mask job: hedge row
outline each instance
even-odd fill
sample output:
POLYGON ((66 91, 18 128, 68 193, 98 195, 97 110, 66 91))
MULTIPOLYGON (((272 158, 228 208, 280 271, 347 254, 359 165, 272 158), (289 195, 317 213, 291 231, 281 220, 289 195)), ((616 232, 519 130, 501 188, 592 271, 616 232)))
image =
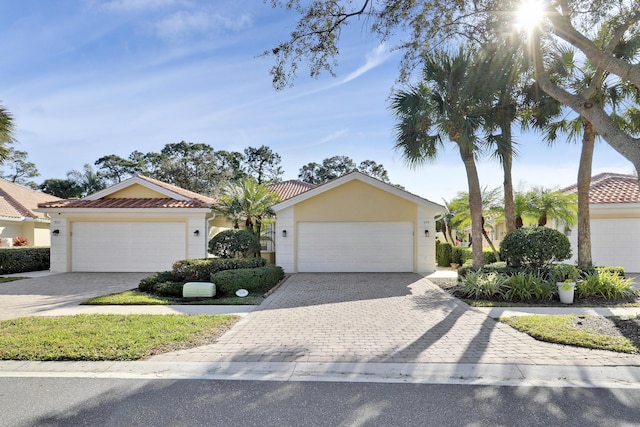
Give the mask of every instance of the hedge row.
MULTIPOLYGON (((498 262, 486 264, 479 270, 473 268, 471 261, 467 261, 462 267, 458 269, 458 280, 462 280, 471 272, 477 272, 489 274, 494 273, 509 276, 513 276, 520 273, 537 275, 545 280, 551 278, 555 266, 562 266, 568 264, 554 264, 537 267, 530 266, 524 267, 514 267, 508 266, 506 262, 498 262)), ((605 273, 616 274, 621 278, 625 278, 625 271, 623 267, 619 266, 607 266, 605 267, 597 267, 579 271, 579 275, 583 277, 595 273, 605 273)))
MULTIPOLYGON (((472 259, 472 247, 456 246, 449 243, 436 241, 436 257, 437 265, 441 267, 448 267, 453 263, 463 266, 467 261, 472 259)), ((483 248, 483 255, 484 263, 487 264, 495 263, 497 260, 495 252, 488 248, 483 248)))
POLYGON ((46 247, 13 247, 9 248, 4 248, 0 249, 0 274, 8 274, 35 271, 48 270, 50 267, 50 248, 46 247))
POLYGON ((222 271, 211 275, 211 282, 215 283, 217 292, 226 295, 233 295, 238 289, 245 289, 252 293, 266 292, 278 283, 284 277, 284 273, 281 267, 277 266, 268 266, 259 268, 230 270, 222 271))

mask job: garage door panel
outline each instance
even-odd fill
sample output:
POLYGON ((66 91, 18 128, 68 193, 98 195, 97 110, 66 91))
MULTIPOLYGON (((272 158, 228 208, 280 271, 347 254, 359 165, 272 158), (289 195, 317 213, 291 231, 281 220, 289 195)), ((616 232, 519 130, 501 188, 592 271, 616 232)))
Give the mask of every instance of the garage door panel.
POLYGON ((408 272, 413 271, 413 223, 359 223, 351 222, 339 223, 313 222, 298 224, 298 272, 408 272))
POLYGON ((595 265, 603 266, 608 265, 620 265, 624 267, 626 272, 633 273, 640 273, 640 233, 639 220, 631 218, 622 219, 609 218, 605 219, 591 219, 591 233, 592 259, 595 265))
POLYGON ((186 247, 185 224, 181 222, 74 222, 72 226, 72 251, 71 255, 72 263, 72 271, 116 272, 149 272, 166 270, 170 269, 173 262, 186 257, 186 247))

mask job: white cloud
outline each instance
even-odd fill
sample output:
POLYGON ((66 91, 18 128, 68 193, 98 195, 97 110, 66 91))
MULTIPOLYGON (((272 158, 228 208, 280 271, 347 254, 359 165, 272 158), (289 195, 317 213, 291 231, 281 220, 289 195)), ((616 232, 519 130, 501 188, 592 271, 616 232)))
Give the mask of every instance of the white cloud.
POLYGON ((215 13, 179 11, 155 24, 156 31, 159 37, 170 40, 174 40, 181 39, 193 34, 218 33, 229 30, 234 31, 238 31, 251 25, 253 21, 249 15, 241 15, 237 18, 229 18, 215 13))
POLYGON ((374 49, 365 56, 366 60, 364 64, 341 80, 339 84, 343 84, 355 79, 364 74, 370 70, 382 64, 388 60, 392 55, 386 47, 384 43, 381 43, 378 47, 374 49))

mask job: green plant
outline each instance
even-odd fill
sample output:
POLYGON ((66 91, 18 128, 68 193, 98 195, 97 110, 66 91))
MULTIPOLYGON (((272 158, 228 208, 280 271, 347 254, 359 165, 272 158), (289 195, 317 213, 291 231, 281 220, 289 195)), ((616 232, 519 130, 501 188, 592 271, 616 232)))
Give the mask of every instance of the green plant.
POLYGON ((522 272, 509 276, 505 283, 505 289, 503 293, 505 300, 512 301, 548 300, 552 299, 555 294, 555 287, 550 284, 537 274, 522 272))
POLYGON ((12 248, 0 248, 0 274, 7 274, 34 271, 48 270, 50 267, 50 248, 38 247, 16 247, 12 248))
POLYGON ((506 261, 508 265, 513 267, 528 266, 538 267, 567 259, 571 257, 571 246, 567 237, 559 231, 551 228, 537 227, 522 227, 508 234, 501 243, 501 248, 500 255, 502 260, 506 261))
POLYGON ((252 233, 246 230, 229 229, 221 232, 215 235, 209 242, 209 253, 221 258, 234 258, 239 254, 243 257, 250 257, 260 252, 261 247, 258 238, 252 233))
POLYGON ((452 262, 452 245, 449 243, 443 243, 436 240, 436 257, 437 265, 441 267, 448 267, 452 262))
POLYGON ((579 298, 589 298, 591 297, 609 299, 625 299, 635 297, 638 293, 632 286, 633 280, 623 278, 616 273, 607 270, 603 270, 595 273, 587 274, 582 281, 577 283, 576 291, 579 298))
POLYGON ((156 285, 160 283, 174 280, 173 272, 167 271, 163 271, 165 272, 160 272, 153 275, 145 278, 141 280, 138 287, 141 292, 152 293, 156 293, 155 290, 156 285))
POLYGON ((626 277, 625 275, 625 271, 624 267, 620 266, 603 266, 601 267, 596 267, 595 270, 599 272, 607 271, 612 273, 616 273, 622 278, 626 277))
POLYGON ((504 288, 508 276, 494 273, 486 273, 475 271, 469 271, 463 280, 460 288, 463 296, 467 298, 482 299, 503 298, 504 288))
MULTIPOLYGON (((562 282, 576 282, 580 277, 580 271, 577 267, 573 265, 560 263, 561 264, 554 264, 549 267, 549 279, 552 281, 557 283, 562 282)), ((565 290, 571 289, 569 285, 568 289, 562 288, 565 290)))
POLYGON ((266 265, 266 260, 261 258, 233 258, 229 259, 215 258, 209 258, 205 259, 191 259, 176 261, 172 267, 173 281, 208 281, 213 273, 226 270, 242 268, 252 268, 261 267, 266 265))
POLYGON ((251 292, 265 292, 274 286, 284 277, 284 273, 281 267, 277 266, 266 266, 266 267, 247 269, 241 269, 222 271, 216 273, 211 276, 211 282, 215 283, 217 291, 224 295, 231 295, 240 289, 245 289, 251 292))

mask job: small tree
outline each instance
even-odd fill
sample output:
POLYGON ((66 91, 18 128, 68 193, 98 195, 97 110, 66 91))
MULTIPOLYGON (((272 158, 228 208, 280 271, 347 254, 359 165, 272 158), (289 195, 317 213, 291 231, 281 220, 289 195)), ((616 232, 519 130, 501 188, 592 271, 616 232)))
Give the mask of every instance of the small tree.
POLYGON ((222 258, 233 258, 238 256, 239 253, 241 257, 248 257, 255 256, 260 250, 260 243, 254 234, 246 230, 229 229, 221 232, 215 235, 209 242, 209 253, 222 258))
POLYGON ((501 244, 501 259, 505 260, 509 266, 514 267, 528 266, 535 267, 540 267, 551 263, 565 260, 571 257, 571 246, 568 238, 558 230, 545 227, 522 227, 508 234, 503 240, 501 244))

